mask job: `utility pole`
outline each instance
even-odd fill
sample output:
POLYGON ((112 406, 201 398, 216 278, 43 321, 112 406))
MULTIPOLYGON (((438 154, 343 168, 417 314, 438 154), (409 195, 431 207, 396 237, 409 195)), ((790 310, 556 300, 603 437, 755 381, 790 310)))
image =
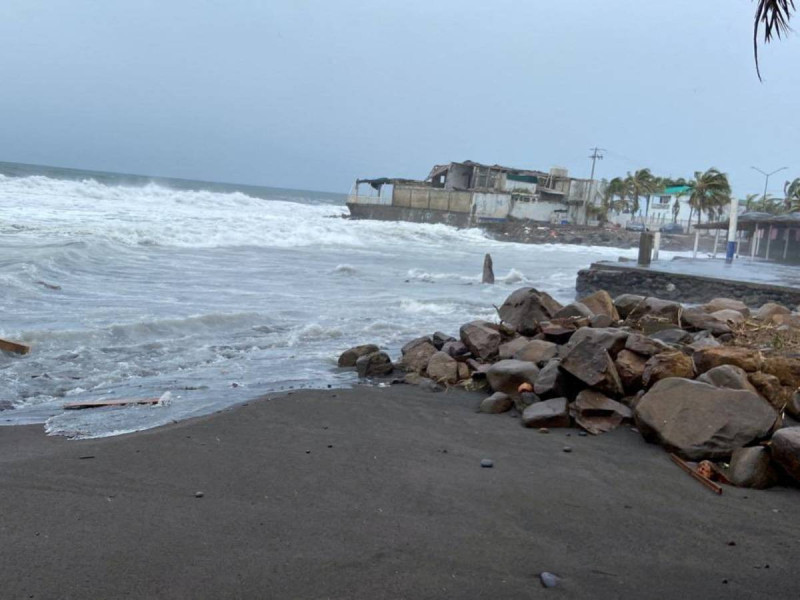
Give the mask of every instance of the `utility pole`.
POLYGON ((592 194, 596 163, 597 160, 602 160, 604 157, 602 153, 604 149, 597 147, 591 148, 592 154, 589 158, 592 160, 591 174, 586 197, 584 203, 584 225, 588 224, 588 203, 592 194))

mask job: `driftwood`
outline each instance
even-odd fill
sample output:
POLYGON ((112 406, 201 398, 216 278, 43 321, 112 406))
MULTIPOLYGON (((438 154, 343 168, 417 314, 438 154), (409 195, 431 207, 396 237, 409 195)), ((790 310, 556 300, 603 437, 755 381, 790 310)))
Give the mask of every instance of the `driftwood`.
POLYGON ((0 349, 8 352, 12 352, 17 354, 24 355, 30 353, 31 347, 26 345, 2 339, 0 339, 0 349))
POLYGON ((66 410, 75 410, 93 408, 112 406, 141 405, 154 405, 158 403, 160 399, 158 398, 148 398, 132 399, 111 399, 94 401, 74 402, 64 404, 63 408, 66 410))

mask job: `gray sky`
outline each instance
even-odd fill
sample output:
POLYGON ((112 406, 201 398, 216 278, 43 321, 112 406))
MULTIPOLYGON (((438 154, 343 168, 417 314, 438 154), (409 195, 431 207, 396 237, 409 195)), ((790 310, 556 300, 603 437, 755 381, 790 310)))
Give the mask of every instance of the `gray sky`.
POLYGON ((763 84, 754 72, 751 41, 752 0, 532 0, 524 1, 378 0, 5 0, 0 6, 0 78, 0 160, 346 192, 355 176, 425 176, 433 163, 467 159, 541 169, 564 165, 576 176, 589 176, 589 148, 596 144, 609 150, 597 173, 608 178, 645 166, 662 175, 685 176, 713 165, 729 173, 737 195, 762 191, 764 179, 750 165, 767 170, 790 167, 770 180, 770 191, 780 195, 785 178, 800 176, 799 36, 761 49, 763 84))

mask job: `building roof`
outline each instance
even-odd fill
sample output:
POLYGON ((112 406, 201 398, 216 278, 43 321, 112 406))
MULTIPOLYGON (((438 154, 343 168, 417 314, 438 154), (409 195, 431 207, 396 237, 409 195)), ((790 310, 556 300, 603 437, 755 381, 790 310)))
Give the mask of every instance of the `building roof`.
MULTIPOLYGON (((773 215, 769 213, 750 211, 738 215, 737 229, 749 229, 753 227, 762 225, 783 227, 796 226, 800 227, 800 212, 794 212, 781 215, 773 215)), ((729 226, 729 219, 719 221, 700 224, 694 227, 700 229, 727 229, 729 226)))

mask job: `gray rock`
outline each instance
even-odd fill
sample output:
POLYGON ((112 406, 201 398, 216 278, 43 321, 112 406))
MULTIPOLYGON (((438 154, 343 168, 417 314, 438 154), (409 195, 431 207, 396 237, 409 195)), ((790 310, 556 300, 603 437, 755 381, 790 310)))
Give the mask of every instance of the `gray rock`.
POLYGON ((553 315, 553 318, 560 318, 583 317, 590 318, 595 315, 590 309, 580 302, 573 302, 573 303, 566 305, 553 315))
POLYGON ((561 362, 560 368, 589 387, 594 388, 612 397, 621 397, 624 393, 623 387, 611 356, 602 344, 586 339, 574 346, 561 362))
POLYGON ((578 425, 590 433, 596 435, 613 430, 625 421, 632 418, 632 411, 626 406, 609 398, 603 394, 592 390, 583 390, 578 394, 576 399, 570 406, 570 413, 578 425))
POLYGON ((424 373, 430 359, 437 351, 434 345, 426 339, 417 340, 412 346, 406 345, 400 363, 401 368, 410 372, 424 373))
POLYGON ((379 351, 379 347, 373 344, 368 344, 364 345, 361 345, 350 348, 341 354, 338 360, 338 367, 354 367, 358 358, 365 355, 374 353, 379 351))
POLYGON ((540 322, 550 320, 563 306, 545 292, 541 292, 531 287, 527 287, 516 290, 506 299, 499 309, 499 317, 513 329, 523 335, 534 335, 539 327, 540 322))
POLYGON ((727 477, 735 486, 759 489, 764 489, 775 485, 778 480, 778 473, 773 465, 769 449, 764 446, 740 448, 733 450, 727 477))
POLYGON ((625 349, 643 356, 649 357, 670 349, 670 346, 659 340, 648 337, 638 333, 631 333, 626 340, 625 349))
POLYGON ((651 339, 660 341, 666 344, 679 344, 690 343, 693 341, 690 333, 678 328, 669 328, 650 334, 651 339))
POLYGON ((800 482, 800 427, 791 427, 778 430, 772 437, 770 449, 773 460, 779 464, 791 477, 800 482))
POLYGON ((390 374, 393 370, 393 366, 390 357, 384 352, 375 352, 370 354, 362 356, 356 361, 356 369, 360 378, 383 376, 390 374))
POLYGON ((493 263, 491 255, 487 253, 485 256, 484 260, 482 278, 482 283, 487 284, 495 284, 495 276, 493 270, 493 263))
POLYGON ((614 305, 622 319, 628 318, 628 316, 638 304, 644 301, 645 297, 640 295, 630 294, 622 294, 614 299, 614 305))
POLYGON ((496 392, 483 400, 480 405, 479 410, 481 413, 496 414, 503 413, 509 411, 513 405, 512 399, 506 394, 502 392, 496 392))
POLYGON ((461 340, 469 349, 473 356, 482 360, 489 360, 497 355, 502 339, 500 334, 496 326, 488 322, 482 321, 473 321, 461 326, 460 331, 461 340))
POLYGON ((484 458, 480 462, 480 466, 483 468, 493 468, 494 464, 492 460, 484 458))
POLYGON ((534 385, 534 392, 541 398, 546 399, 572 395, 569 391, 571 387, 567 378, 562 372, 559 367, 560 363, 560 359, 552 359, 541 369, 534 385))
POLYGON ((494 364, 488 369, 486 373, 489 384, 492 390, 503 392, 514 398, 519 398, 518 387, 525 382, 534 385, 539 374, 539 369, 534 363, 512 359, 500 361, 494 364))
MULTIPOLYGON (((683 311, 681 318, 684 325, 690 329, 710 331, 714 335, 722 335, 732 333, 731 325, 724 317, 725 315, 720 316, 718 312, 710 314, 699 308, 688 308, 683 311)), ((741 313, 736 313, 740 318, 741 313)))
POLYGON ((778 413, 763 398, 749 391, 717 388, 706 383, 677 378, 668 378, 658 382, 637 403, 634 413, 637 427, 644 437, 650 441, 657 442, 688 460, 719 459, 728 457, 735 449, 749 445, 767 436, 778 419, 778 413))
POLYGON ((433 344, 438 350, 442 350, 445 343, 451 342, 455 342, 457 340, 455 338, 449 335, 439 331, 433 333, 432 340, 431 340, 433 344))
POLYGON ((654 297, 647 297, 638 304, 628 315, 626 320, 633 323, 641 320, 645 317, 653 318, 677 325, 680 323, 680 317, 682 310, 682 306, 676 302, 661 299, 654 297))
POLYGON ((568 400, 565 398, 555 398, 532 404, 524 409, 521 420, 524 426, 532 428, 543 428, 570 427, 570 419, 568 407, 568 400))
POLYGON ((739 311, 731 309, 724 309, 726 310, 721 310, 711 313, 711 316, 728 325, 732 329, 742 325, 746 320, 744 315, 739 311))
MULTIPOLYGON (((747 373, 742 369, 733 365, 722 365, 717 367, 713 368, 699 376, 697 380, 717 387, 750 391, 754 393, 758 393, 757 389, 749 381, 747 373)), ((780 386, 778 381, 778 388, 780 386)))
POLYGON ((557 356, 558 350, 558 346, 551 342, 543 340, 532 340, 524 344, 514 353, 513 358, 520 360, 532 362, 540 366, 542 366, 557 356))
POLYGON ((513 358, 518 351, 531 342, 530 338, 519 336, 511 340, 500 345, 499 348, 497 357, 502 360, 505 359, 513 358))
POLYGON ((787 308, 779 304, 773 303, 767 303, 762 306, 754 313, 753 317, 758 320, 767 321, 771 320, 776 315, 788 315, 792 312, 787 308))
POLYGON ((738 300, 727 298, 715 298, 701 307, 706 313, 712 313, 723 310, 735 310, 745 317, 750 316, 750 310, 744 303, 738 300))
POLYGON ((539 576, 541 582, 544 588, 552 588, 557 586, 560 582, 560 578, 554 574, 549 572, 542 572, 539 576))
POLYGON ((441 351, 445 352, 454 358, 465 357, 469 356, 470 354, 469 348, 461 341, 450 341, 443 344, 441 351))
POLYGON ((613 359, 625 347, 629 332, 615 328, 592 328, 584 327, 575 332, 566 345, 567 352, 585 340, 606 349, 613 359))
POLYGON ((413 349, 416 345, 427 343, 432 345, 432 339, 428 336, 423 336, 414 339, 406 343, 401 349, 401 354, 404 355, 413 349))
POLYGON ((603 314, 599 314, 601 315, 596 315, 590 318, 590 327, 595 328, 608 328, 612 326, 615 322, 611 318, 603 314))

